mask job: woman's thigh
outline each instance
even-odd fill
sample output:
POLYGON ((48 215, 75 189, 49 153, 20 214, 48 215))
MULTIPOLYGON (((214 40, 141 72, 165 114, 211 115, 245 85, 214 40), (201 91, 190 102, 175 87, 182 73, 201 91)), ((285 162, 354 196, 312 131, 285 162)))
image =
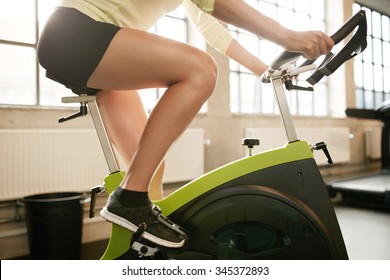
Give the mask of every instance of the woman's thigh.
POLYGON ((214 60, 207 54, 202 51, 183 43, 172 40, 150 33, 134 29, 123 28, 116 33, 99 64, 89 79, 87 85, 90 87, 104 89, 137 89, 155 87, 168 87, 173 84, 189 79, 195 79, 197 75, 206 76, 208 72, 216 72, 216 66, 214 60))
POLYGON ((100 112, 104 121, 105 126, 110 137, 115 146, 118 150, 126 164, 129 164, 140 139, 146 124, 147 119, 147 115, 142 102, 137 91, 127 90, 115 91, 117 90, 101 90, 96 96, 100 112))

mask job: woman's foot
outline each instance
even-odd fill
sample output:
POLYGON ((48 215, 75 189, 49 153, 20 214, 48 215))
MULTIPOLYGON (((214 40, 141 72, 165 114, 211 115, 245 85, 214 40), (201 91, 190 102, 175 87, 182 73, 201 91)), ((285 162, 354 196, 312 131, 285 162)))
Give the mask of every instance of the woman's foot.
POLYGON ((163 217, 159 209, 152 204, 148 198, 146 193, 137 193, 136 195, 140 196, 145 195, 146 199, 136 199, 134 203, 129 203, 130 197, 133 192, 118 187, 109 197, 107 204, 100 212, 101 216, 108 221, 123 227, 135 233, 142 224, 145 228, 142 237, 158 245, 173 248, 179 248, 184 246, 186 239, 185 233, 178 229, 179 227, 163 217))

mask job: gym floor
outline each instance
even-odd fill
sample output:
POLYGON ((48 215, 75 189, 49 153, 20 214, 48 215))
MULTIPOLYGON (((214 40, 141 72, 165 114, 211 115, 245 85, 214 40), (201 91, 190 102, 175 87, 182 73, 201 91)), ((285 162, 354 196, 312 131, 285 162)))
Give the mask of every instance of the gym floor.
POLYGON ((343 234, 350 260, 390 260, 390 211, 385 209, 357 205, 343 204, 337 203, 335 206, 335 210, 341 230, 343 234))

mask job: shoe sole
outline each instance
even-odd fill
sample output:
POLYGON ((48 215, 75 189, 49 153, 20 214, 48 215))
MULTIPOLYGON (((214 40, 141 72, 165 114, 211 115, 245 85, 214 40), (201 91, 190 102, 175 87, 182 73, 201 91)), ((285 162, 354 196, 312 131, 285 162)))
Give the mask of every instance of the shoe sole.
MULTIPOLYGON (((100 212, 100 215, 106 220, 112 223, 116 224, 129 230, 133 232, 137 231, 138 227, 127 220, 110 212, 104 207, 100 212)), ((141 236, 149 241, 161 246, 165 247, 174 248, 178 248, 183 247, 185 240, 183 240, 179 243, 171 242, 160 238, 145 231, 141 236)))

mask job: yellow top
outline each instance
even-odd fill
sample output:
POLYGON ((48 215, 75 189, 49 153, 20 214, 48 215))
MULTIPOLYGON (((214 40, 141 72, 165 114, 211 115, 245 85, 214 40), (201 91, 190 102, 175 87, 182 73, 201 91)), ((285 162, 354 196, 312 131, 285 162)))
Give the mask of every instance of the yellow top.
POLYGON ((215 18, 210 15, 214 9, 214 4, 215 0, 61 0, 59 6, 63 7, 74 8, 87 15, 95 20, 110 23, 122 27, 134 28, 147 31, 152 26, 161 18, 168 13, 174 10, 182 4, 187 16, 190 20, 198 29, 205 38, 209 44, 222 53, 225 54, 228 47, 232 39, 231 35, 226 28, 221 25, 215 18))

